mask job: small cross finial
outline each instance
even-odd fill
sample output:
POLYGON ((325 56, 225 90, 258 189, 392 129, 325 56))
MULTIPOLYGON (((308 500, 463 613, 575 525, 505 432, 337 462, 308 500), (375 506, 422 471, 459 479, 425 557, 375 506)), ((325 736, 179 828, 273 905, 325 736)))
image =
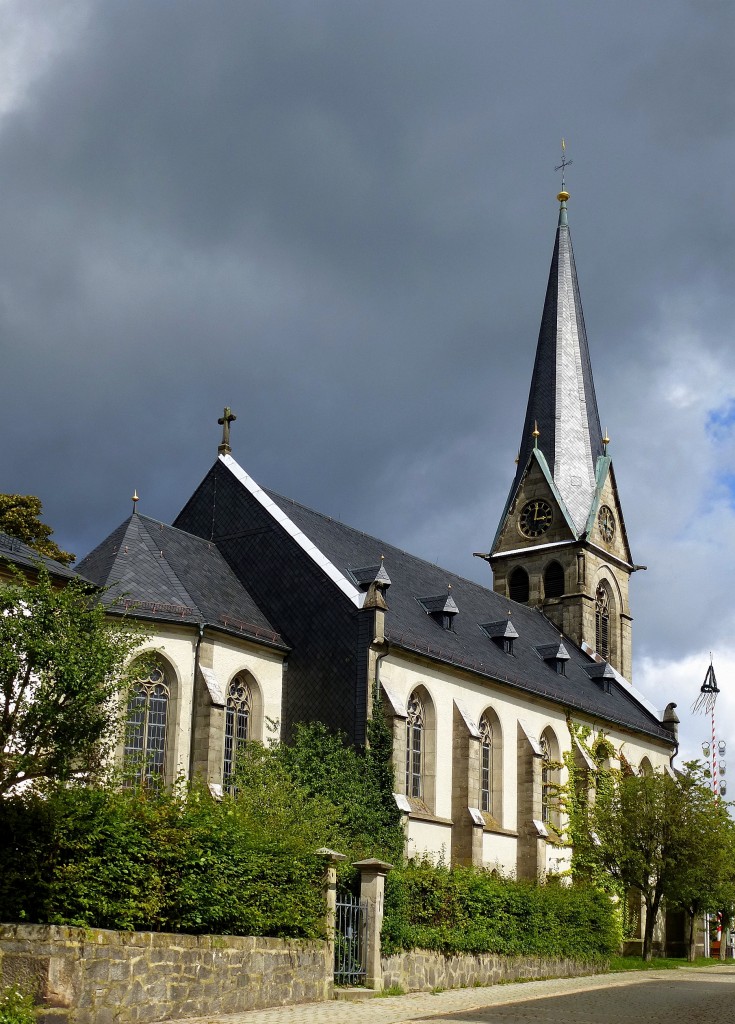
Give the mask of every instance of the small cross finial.
POLYGON ((133 504, 133 512, 134 514, 136 510, 137 502, 140 500, 138 495, 137 494, 137 489, 134 489, 134 493, 131 500, 132 500, 133 504))
POLYGON ((571 165, 573 161, 566 158, 566 150, 565 141, 562 137, 561 143, 562 153, 561 163, 555 167, 555 171, 562 171, 561 190, 557 197, 560 202, 564 202, 569 198, 569 194, 565 191, 565 172, 567 167, 571 165))
POLYGON ((218 419, 218 424, 223 427, 222 441, 218 447, 218 454, 231 454, 230 437, 230 424, 238 418, 231 411, 230 407, 225 407, 223 417, 218 419))

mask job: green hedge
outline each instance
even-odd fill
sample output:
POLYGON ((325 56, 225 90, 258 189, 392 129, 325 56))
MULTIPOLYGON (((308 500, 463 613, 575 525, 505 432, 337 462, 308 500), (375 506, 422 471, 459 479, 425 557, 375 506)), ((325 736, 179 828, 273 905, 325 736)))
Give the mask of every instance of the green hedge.
POLYGON ((387 954, 419 948, 447 953, 485 953, 565 957, 581 960, 593 960, 605 957, 619 948, 620 934, 618 916, 610 897, 593 887, 552 883, 542 886, 495 876, 488 872, 470 868, 449 869, 418 861, 389 873, 386 885, 386 905, 382 936, 383 951, 387 954))
POLYGON ((274 828, 269 834, 254 825, 248 810, 231 799, 217 804, 205 790, 152 793, 74 787, 60 789, 45 796, 29 794, 0 801, 0 919, 121 929, 311 937, 319 934, 323 912, 321 862, 311 853, 317 845, 274 828))

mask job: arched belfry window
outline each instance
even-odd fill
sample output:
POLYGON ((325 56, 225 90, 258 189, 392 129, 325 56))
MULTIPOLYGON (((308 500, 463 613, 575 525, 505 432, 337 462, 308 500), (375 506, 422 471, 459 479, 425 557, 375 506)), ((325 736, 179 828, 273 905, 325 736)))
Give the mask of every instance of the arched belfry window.
POLYGON ((558 561, 553 561, 547 567, 544 573, 544 597, 551 598, 561 597, 564 593, 565 589, 564 570, 558 561))
POLYGON ((230 786, 239 754, 250 736, 253 699, 252 691, 244 675, 236 675, 228 687, 225 726, 223 772, 223 782, 226 788, 230 786))
POLYGON ((509 596, 511 600, 521 603, 528 603, 530 591, 528 574, 520 565, 512 571, 508 580, 508 586, 509 596))
POLYGON ((128 784, 158 785, 163 779, 165 768, 169 703, 171 695, 170 685, 163 665, 158 662, 145 664, 141 662, 141 673, 133 682, 127 708, 124 748, 124 754, 129 771, 128 784))
POLYGON ((608 589, 603 583, 597 587, 595 598, 595 614, 596 648, 597 653, 608 662, 610 656, 610 597, 608 589))
POLYGON ((426 718, 424 706, 417 692, 415 690, 410 696, 407 704, 406 765, 406 796, 422 799, 423 795, 424 746, 426 718))
POLYGON ((479 729, 480 735, 480 806, 482 811, 493 814, 493 727, 487 715, 483 715, 480 721, 479 729))

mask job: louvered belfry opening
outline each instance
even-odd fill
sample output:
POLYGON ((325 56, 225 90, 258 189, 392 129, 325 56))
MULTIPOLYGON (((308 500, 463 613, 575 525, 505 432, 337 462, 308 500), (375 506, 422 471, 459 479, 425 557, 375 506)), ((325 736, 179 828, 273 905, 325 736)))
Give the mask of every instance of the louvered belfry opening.
POLYGON ((546 598, 552 598, 561 597, 565 591, 565 587, 564 570, 559 562, 553 561, 547 567, 544 574, 544 594, 546 598))
POLYGON ((596 591, 596 649, 598 654, 607 661, 610 657, 610 645, 609 641, 610 631, 609 627, 610 617, 610 600, 607 588, 601 584, 596 591))
POLYGON ((514 569, 508 580, 509 596, 511 600, 521 603, 528 603, 530 590, 528 573, 520 566, 514 569))

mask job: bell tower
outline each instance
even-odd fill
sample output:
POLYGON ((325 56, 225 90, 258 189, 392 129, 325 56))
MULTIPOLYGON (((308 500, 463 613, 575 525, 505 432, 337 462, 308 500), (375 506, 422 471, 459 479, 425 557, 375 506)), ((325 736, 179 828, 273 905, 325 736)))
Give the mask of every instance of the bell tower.
POLYGON ((570 194, 563 190, 558 195, 559 217, 515 477, 487 560, 493 570, 494 590, 512 599, 539 607, 566 636, 611 665, 627 679, 631 678, 631 618, 628 597, 630 575, 641 566, 633 565, 608 447, 610 439, 601 430, 566 207, 570 194))

